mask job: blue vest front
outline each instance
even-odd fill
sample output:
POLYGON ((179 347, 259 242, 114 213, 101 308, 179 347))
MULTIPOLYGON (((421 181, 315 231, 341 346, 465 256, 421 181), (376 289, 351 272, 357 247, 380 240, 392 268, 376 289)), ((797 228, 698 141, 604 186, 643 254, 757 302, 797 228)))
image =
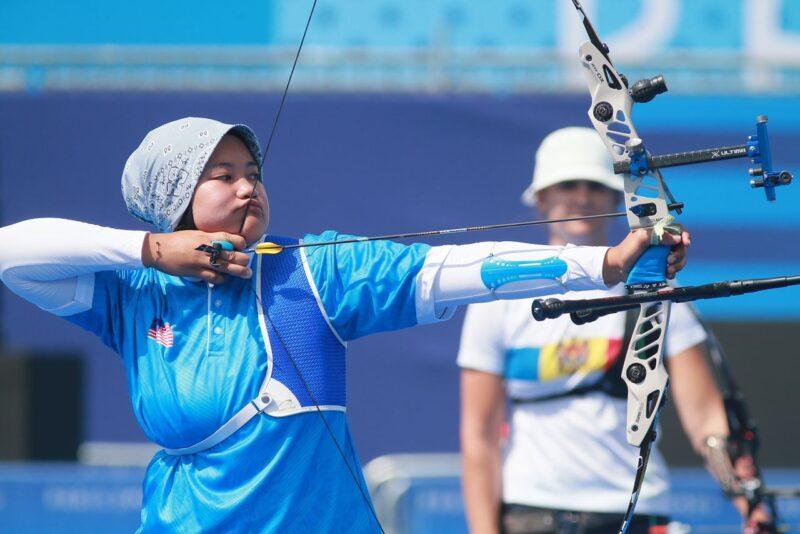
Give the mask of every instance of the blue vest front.
MULTIPOLYGON (((323 409, 344 410, 346 405, 346 346, 334 331, 322 306, 318 292, 307 264, 305 248, 293 248, 274 255, 260 255, 258 259, 256 291, 259 297, 259 318, 268 357, 267 377, 262 391, 270 395, 272 401, 265 412, 278 417, 313 410, 318 406, 323 409)), ((299 240, 270 236, 265 239, 281 245, 299 244, 299 240)))

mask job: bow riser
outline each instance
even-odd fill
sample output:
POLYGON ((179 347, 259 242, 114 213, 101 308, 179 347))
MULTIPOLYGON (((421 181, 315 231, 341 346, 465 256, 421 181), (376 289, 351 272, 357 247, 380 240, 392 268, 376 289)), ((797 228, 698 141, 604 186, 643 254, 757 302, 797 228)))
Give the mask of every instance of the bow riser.
MULTIPOLYGON (((665 222, 670 217, 668 203, 674 201, 659 171, 649 167, 649 156, 633 125, 631 116, 634 102, 647 101, 660 92, 667 91, 662 76, 635 84, 645 88, 646 95, 637 90, 636 99, 629 89, 627 80, 615 69, 608 53, 608 48, 597 36, 579 2, 574 2, 576 8, 582 13, 590 40, 580 47, 579 52, 592 100, 588 113, 590 120, 606 146, 615 164, 629 163, 628 172, 623 173, 623 188, 627 219, 631 230, 654 227, 665 222)), ((669 379, 662 360, 665 334, 670 312, 669 301, 641 305, 633 336, 627 349, 623 365, 622 378, 628 387, 626 436, 629 443, 640 448, 636 480, 620 531, 624 534, 630 525, 638 498, 655 435, 655 425, 666 395, 669 379)), ((650 247, 635 265, 626 283, 629 296, 666 286, 665 274, 669 249, 665 247, 650 247)))
POLYGON ((623 174, 625 202, 630 229, 649 228, 669 215, 668 200, 671 196, 659 172, 651 172, 646 164, 648 155, 633 125, 631 117, 634 101, 630 94, 624 77, 617 72, 613 65, 599 49, 591 42, 586 42, 580 47, 579 52, 592 100, 588 113, 591 122, 610 152, 614 163, 625 163, 641 161, 645 164, 639 167, 632 165, 632 172, 623 174), (639 168, 642 172, 634 172, 639 168))
MULTIPOLYGON (((627 439, 630 444, 640 447, 653 423, 666 391, 668 376, 662 362, 663 341, 670 310, 670 302, 660 302, 641 306, 634 335, 626 352, 622 376, 628 387, 627 439)), ((645 161, 648 156, 632 122, 631 116, 634 102, 625 79, 615 68, 608 57, 593 42, 589 41, 580 46, 579 53, 592 99, 588 114, 591 121, 607 148, 615 163, 645 161)), ((669 215, 667 200, 669 194, 659 172, 651 172, 647 165, 639 166, 633 163, 631 172, 623 173, 625 203, 628 222, 631 229, 650 228, 669 215)), ((629 283, 629 293, 635 294, 638 288, 635 283, 629 283)))
POLYGON ((626 144, 629 140, 639 137, 630 120, 633 102, 624 79, 616 70, 613 65, 593 43, 587 41, 578 49, 592 100, 588 115, 595 128, 600 134, 615 162, 623 162, 628 160, 626 144))

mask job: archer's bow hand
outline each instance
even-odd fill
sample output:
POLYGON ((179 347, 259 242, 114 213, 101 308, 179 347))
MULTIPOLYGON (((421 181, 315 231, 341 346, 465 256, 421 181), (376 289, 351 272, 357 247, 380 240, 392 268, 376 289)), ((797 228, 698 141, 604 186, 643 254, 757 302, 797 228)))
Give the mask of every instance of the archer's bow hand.
POLYGON ((624 281, 639 257, 657 240, 660 245, 670 246, 672 249, 667 259, 668 266, 666 272, 667 277, 671 279, 681 270, 685 267, 687 250, 691 243, 691 237, 688 231, 680 228, 676 233, 663 232, 660 238, 654 238, 654 230, 636 230, 629 233, 619 245, 609 248, 604 261, 603 270, 604 282, 609 286, 615 285, 624 281))
MULTIPOLYGON (((748 520, 743 513, 744 521, 742 530, 744 534, 774 534, 779 532, 774 522, 763 504, 759 504, 753 511, 748 520)), ((745 499, 742 496, 733 500, 736 507, 741 510, 739 505, 736 501, 745 499)))
POLYGON ((176 276, 198 278, 210 283, 219 284, 224 282, 229 275, 245 279, 253 276, 249 266, 250 256, 242 251, 246 246, 245 239, 239 235, 222 232, 209 233, 196 230, 185 230, 161 234, 149 233, 145 239, 142 250, 142 262, 145 267, 153 267, 163 272, 176 276), (215 249, 215 242, 227 242, 233 245, 233 251, 220 250, 218 244, 215 249))
MULTIPOLYGON (((743 525, 742 529, 745 534, 770 534, 778 532, 773 518, 764 504, 756 499, 757 504, 754 507, 745 496, 737 496, 732 498, 732 502, 741 515, 743 521, 743 525)), ((751 480, 759 476, 758 470, 752 456, 748 454, 739 457, 733 460, 733 469, 736 476, 741 481, 746 481, 751 480)))

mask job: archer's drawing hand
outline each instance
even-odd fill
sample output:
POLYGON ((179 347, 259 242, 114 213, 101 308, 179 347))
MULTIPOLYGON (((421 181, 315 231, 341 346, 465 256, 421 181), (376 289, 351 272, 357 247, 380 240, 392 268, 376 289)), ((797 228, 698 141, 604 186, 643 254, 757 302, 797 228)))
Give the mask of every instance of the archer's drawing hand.
POLYGON ((170 275, 199 278, 207 282, 217 284, 223 283, 229 275, 247 279, 253 275, 249 267, 250 256, 242 251, 246 246, 245 239, 239 235, 222 232, 209 233, 196 230, 185 230, 160 234, 149 233, 145 238, 142 251, 142 262, 145 267, 153 267, 170 275), (201 245, 209 245, 214 241, 227 241, 233 244, 235 251, 221 251, 216 265, 211 265, 209 254, 195 249, 201 245))
MULTIPOLYGON (((619 245, 609 248, 604 262, 603 273, 605 283, 610 286, 624 281, 640 256, 652 243, 652 230, 641 229, 630 232, 619 245)), ((685 267, 687 260, 686 256, 687 250, 691 243, 691 237, 689 232, 681 228, 679 232, 675 234, 664 232, 661 238, 660 244, 672 247, 672 249, 667 259, 666 277, 670 279, 674 278, 677 273, 685 267)))

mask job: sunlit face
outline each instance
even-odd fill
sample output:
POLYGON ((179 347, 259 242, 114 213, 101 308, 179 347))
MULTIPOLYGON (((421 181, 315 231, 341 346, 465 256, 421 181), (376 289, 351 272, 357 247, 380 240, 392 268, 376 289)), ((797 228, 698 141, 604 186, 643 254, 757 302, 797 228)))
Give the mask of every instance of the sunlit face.
POLYGON ((242 235, 249 245, 259 239, 266 231, 269 220, 269 204, 263 184, 259 180, 259 167, 247 147, 237 136, 229 134, 223 137, 209 159, 196 187, 192 203, 192 213, 196 229, 207 232, 218 232, 222 231, 242 235))
MULTIPOLYGON (((585 180, 573 180, 556 184, 537 193, 537 209, 547 219, 576 217, 609 213, 615 211, 620 199, 619 193, 596 182, 585 180)), ((549 225, 551 234, 556 241, 563 243, 597 245, 605 243, 608 219, 596 219, 594 220, 573 221, 549 225)))

